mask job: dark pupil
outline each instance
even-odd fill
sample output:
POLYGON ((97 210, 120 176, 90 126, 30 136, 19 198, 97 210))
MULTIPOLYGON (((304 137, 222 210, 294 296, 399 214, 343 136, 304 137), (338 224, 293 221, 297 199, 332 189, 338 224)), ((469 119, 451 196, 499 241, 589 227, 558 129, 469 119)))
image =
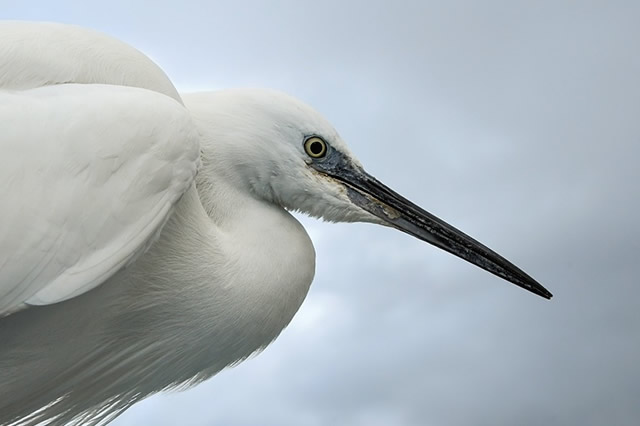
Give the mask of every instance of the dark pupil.
POLYGON ((315 141, 316 142, 312 142, 310 146, 310 150, 314 155, 318 155, 323 151, 323 147, 322 143, 315 141))

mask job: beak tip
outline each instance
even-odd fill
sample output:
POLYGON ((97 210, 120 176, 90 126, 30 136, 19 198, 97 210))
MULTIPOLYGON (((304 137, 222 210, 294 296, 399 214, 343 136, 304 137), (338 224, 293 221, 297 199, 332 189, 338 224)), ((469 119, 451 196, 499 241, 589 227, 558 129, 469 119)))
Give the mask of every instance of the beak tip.
POLYGON ((546 293, 540 294, 541 296, 542 297, 548 300, 551 300, 553 298, 553 294, 547 291, 546 293))
POLYGON ((542 297, 548 300, 550 300, 553 296, 554 295, 550 292, 544 287, 535 281, 534 283, 527 286, 525 288, 533 293, 542 297))

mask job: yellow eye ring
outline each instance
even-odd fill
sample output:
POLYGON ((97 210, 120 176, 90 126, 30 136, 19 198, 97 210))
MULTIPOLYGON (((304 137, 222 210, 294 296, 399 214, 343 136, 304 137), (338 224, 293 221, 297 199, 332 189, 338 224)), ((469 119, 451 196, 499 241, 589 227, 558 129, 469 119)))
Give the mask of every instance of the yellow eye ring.
POLYGON ((327 151, 327 145, 325 141, 319 137, 314 136, 308 138, 304 143, 304 147, 305 151, 310 157, 315 158, 321 158, 325 156, 327 151))

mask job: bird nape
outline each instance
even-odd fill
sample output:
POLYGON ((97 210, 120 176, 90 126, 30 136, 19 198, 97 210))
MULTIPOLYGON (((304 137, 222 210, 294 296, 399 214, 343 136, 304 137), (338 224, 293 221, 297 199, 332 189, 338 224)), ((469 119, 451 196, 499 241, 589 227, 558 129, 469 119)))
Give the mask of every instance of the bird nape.
POLYGON ((366 172, 331 125, 319 113, 297 99, 273 90, 241 89, 180 95, 161 69, 139 51, 106 35, 77 27, 50 23, 4 22, 0 24, 0 116, 3 131, 0 176, 3 200, 0 216, 0 424, 98 424, 108 422, 136 402, 158 391, 196 384, 266 347, 289 323, 304 300, 315 272, 315 251, 306 231, 288 211, 299 211, 334 222, 370 222, 395 228, 429 243, 542 297, 551 298, 551 293, 505 258, 394 192, 366 172))

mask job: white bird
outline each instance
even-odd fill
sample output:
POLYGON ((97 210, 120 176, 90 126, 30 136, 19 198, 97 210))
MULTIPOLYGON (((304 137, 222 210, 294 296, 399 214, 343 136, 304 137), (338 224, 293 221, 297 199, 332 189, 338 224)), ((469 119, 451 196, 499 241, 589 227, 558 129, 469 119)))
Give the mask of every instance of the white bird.
POLYGON ((0 197, 0 424, 66 424, 72 420, 87 424, 106 423, 137 401, 164 389, 196 384, 266 347, 287 326, 305 298, 315 272, 315 251, 303 227, 288 211, 299 211, 330 221, 362 221, 391 226, 430 243, 547 299, 552 295, 528 275, 491 250, 402 197, 365 172, 333 127, 316 111, 296 99, 272 90, 229 90, 180 96, 162 70, 139 51, 110 37, 78 27, 47 23, 5 22, 0 24, 0 197))

